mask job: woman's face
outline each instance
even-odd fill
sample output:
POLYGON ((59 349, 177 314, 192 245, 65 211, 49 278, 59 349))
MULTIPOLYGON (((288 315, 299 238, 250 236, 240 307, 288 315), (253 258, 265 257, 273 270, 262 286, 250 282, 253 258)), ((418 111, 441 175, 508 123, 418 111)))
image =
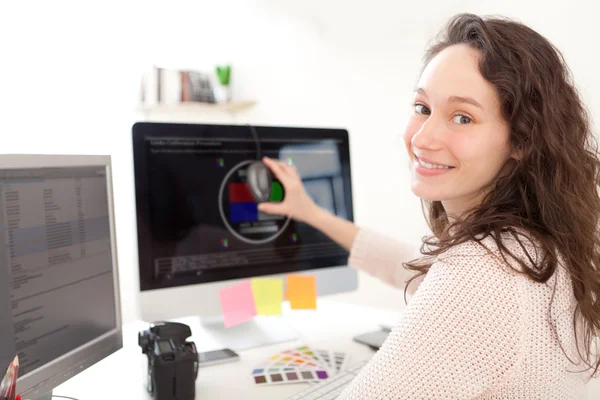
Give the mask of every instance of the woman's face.
POLYGON ((500 115, 500 104, 494 87, 481 76, 478 68, 479 52, 465 45, 456 45, 445 49, 432 59, 423 72, 414 95, 413 107, 404 134, 405 143, 411 161, 412 191, 423 200, 441 201, 447 213, 460 214, 481 202, 485 193, 482 189, 498 177, 508 160, 513 157, 509 137, 509 128, 500 115))

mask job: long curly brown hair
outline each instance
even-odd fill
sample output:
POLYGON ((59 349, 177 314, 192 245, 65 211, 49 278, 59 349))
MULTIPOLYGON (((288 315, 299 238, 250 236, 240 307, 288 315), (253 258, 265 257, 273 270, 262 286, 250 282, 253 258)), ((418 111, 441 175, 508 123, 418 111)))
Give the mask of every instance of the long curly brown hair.
POLYGON ((424 212, 433 235, 424 238, 421 252, 425 257, 405 263, 405 267, 419 272, 412 279, 426 274, 434 258, 451 247, 472 240, 480 243, 485 237, 492 237, 505 260, 507 255, 516 258, 503 244, 502 237, 508 235, 518 241, 524 249, 523 239, 539 244, 542 258, 534 268, 528 266, 527 260, 518 260, 524 274, 536 282, 546 282, 554 273, 561 256, 570 275, 577 304, 573 322, 578 344, 579 354, 595 376, 600 367, 600 357, 593 349, 600 332, 600 238, 598 229, 600 220, 600 161, 588 113, 581 100, 563 56, 546 38, 523 24, 503 17, 481 17, 471 14, 459 14, 452 18, 425 54, 425 66, 441 51, 452 45, 466 44, 480 52, 479 71, 494 86, 500 101, 502 116, 509 125, 511 145, 518 151, 519 160, 508 174, 495 181, 481 204, 462 217, 449 219, 440 201, 422 201, 424 212), (581 323, 583 330, 576 328, 581 323))

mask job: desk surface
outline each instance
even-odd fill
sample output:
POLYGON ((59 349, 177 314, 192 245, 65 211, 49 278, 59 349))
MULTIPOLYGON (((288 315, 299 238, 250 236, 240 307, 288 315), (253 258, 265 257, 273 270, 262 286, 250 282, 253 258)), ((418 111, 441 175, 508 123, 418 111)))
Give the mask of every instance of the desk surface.
MULTIPOLYGON (((251 377, 253 368, 275 353, 304 343, 313 347, 342 351, 350 354, 350 365, 371 358, 375 352, 365 346, 352 341, 352 337, 358 334, 378 329, 380 324, 392 321, 399 316, 398 312, 333 302, 319 299, 317 311, 285 309, 283 318, 291 324, 299 333, 300 339, 274 345, 240 352, 240 361, 200 369, 196 384, 197 392, 196 399, 284 399, 308 387, 307 383, 265 386, 260 387, 255 385, 251 377)), ((104 400, 114 398, 133 400, 151 400, 144 386, 147 363, 146 356, 142 354, 137 341, 138 331, 148 328, 148 324, 139 321, 124 325, 124 348, 54 389, 54 394, 74 397, 83 400, 104 400)), ((194 336, 192 338, 201 352, 219 347, 204 336, 197 319, 180 320, 190 325, 194 336)))
MULTIPOLYGON (((350 364, 369 359, 375 353, 367 347, 352 341, 352 337, 358 334, 378 329, 380 323, 389 323, 400 316, 398 312, 333 302, 319 299, 317 311, 284 311, 284 317, 301 335, 300 340, 240 352, 240 361, 200 369, 196 385, 197 391, 196 400, 229 399, 285 399, 309 386, 305 383, 259 387, 254 384, 251 375, 252 368, 262 362, 268 356, 285 349, 302 344, 349 353, 351 357, 350 364)), ((54 394, 74 397, 83 400, 125 399, 130 400, 151 400, 143 384, 146 371, 146 356, 142 354, 137 342, 138 331, 149 328, 147 323, 133 322, 124 327, 124 348, 55 389, 54 394)), ((193 340, 198 346, 200 351, 212 350, 216 344, 202 337, 197 319, 181 321, 190 325, 194 334, 193 340)), ((600 399, 600 379, 594 379, 588 386, 588 399, 600 399)))

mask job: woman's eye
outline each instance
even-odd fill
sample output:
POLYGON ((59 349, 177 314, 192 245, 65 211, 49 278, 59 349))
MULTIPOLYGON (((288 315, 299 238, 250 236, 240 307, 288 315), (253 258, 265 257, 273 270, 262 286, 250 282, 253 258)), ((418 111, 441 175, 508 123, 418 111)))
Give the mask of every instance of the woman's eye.
POLYGON ((466 115, 458 114, 453 118, 453 122, 457 123, 458 124, 468 124, 472 122, 472 119, 466 115))
POLYGON ((430 110, 422 104, 416 104, 415 107, 415 111, 420 114, 430 115, 430 110))

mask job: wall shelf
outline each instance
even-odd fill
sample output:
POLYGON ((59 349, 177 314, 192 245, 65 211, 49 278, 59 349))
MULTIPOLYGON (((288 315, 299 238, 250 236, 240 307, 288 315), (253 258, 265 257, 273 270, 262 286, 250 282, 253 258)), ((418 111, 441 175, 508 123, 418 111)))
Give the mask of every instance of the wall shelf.
POLYGON ((215 104, 196 102, 185 102, 173 104, 158 104, 149 106, 141 105, 137 107, 138 111, 155 113, 192 113, 221 112, 234 113, 248 110, 256 105, 256 101, 248 100, 246 101, 236 101, 228 103, 215 104))

